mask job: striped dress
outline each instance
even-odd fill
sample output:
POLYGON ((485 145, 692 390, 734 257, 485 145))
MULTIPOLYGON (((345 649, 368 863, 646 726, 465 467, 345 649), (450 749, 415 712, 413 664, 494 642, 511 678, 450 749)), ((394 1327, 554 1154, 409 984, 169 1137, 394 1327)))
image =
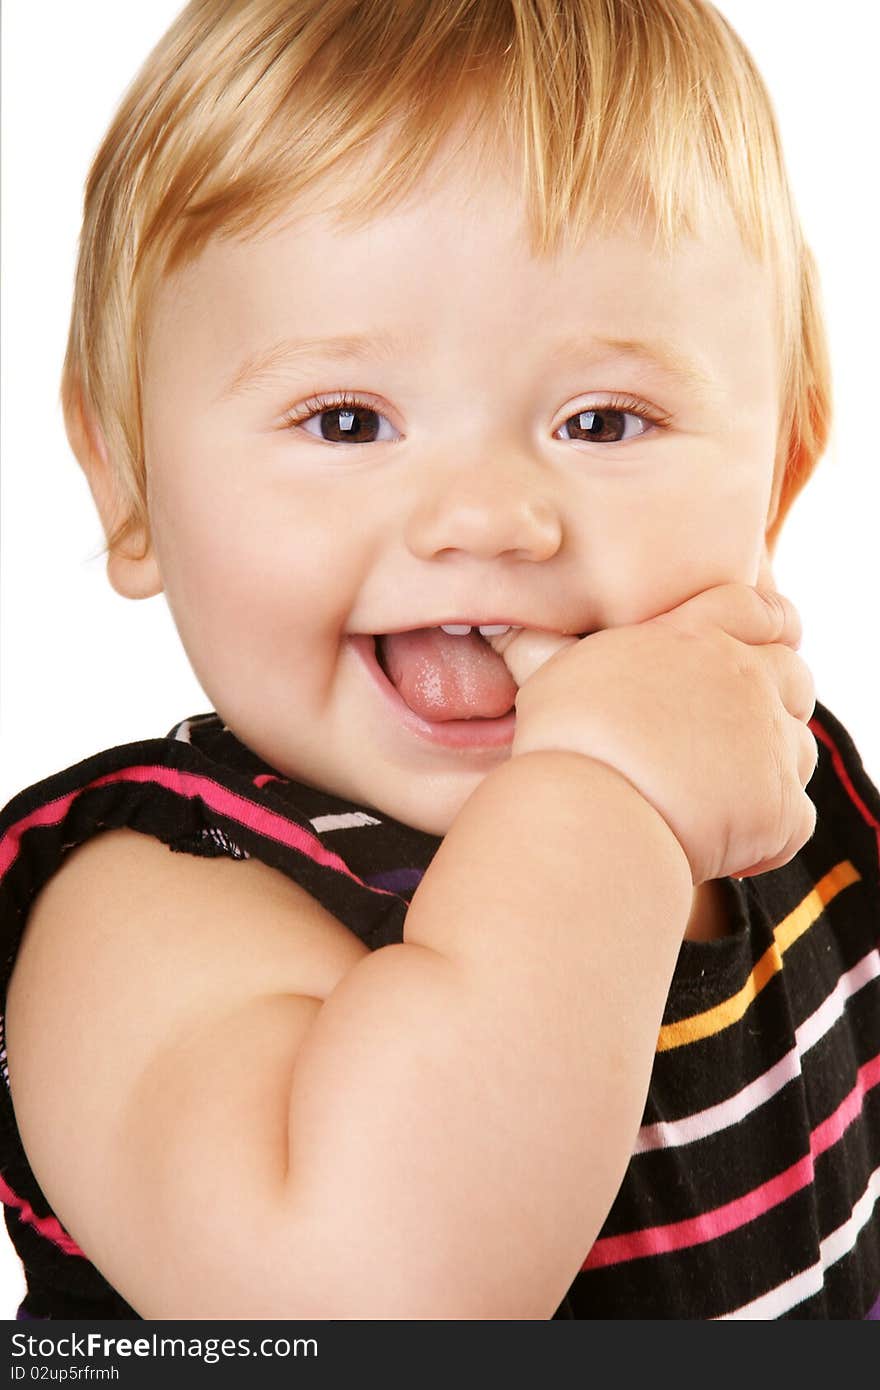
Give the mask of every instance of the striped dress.
MULTIPOLYGON (((724 880, 736 928, 720 941, 683 943, 663 1018, 644 1116, 626 1176, 598 1237, 555 1317, 579 1319, 880 1319, 880 798, 843 726, 819 703, 812 724, 821 756, 808 792, 819 810, 815 835, 790 864, 752 880, 724 880)), ((9 1236, 23 1264, 27 1287, 18 1318, 135 1318, 139 1315, 103 1277, 53 1213, 31 1170, 15 1124, 2 1036, 2 1009, 29 905, 69 850, 103 829, 126 826, 161 839, 172 851, 237 859, 254 856, 298 881, 372 949, 401 940, 407 906, 440 841, 371 809, 281 777, 235 739, 214 713, 184 721, 165 737, 109 749, 18 794, 0 816, 0 931, 3 945, 0 1008, 0 1188, 9 1236)))

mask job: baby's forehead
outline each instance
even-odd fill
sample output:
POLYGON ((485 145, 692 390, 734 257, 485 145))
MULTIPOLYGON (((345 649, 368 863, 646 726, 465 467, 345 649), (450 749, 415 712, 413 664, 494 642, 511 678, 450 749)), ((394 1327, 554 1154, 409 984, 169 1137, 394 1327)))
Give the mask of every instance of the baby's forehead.
MULTIPOLYGON (((192 298, 211 291, 225 276, 233 288, 239 277, 269 272, 274 264, 282 278, 299 262, 331 285, 342 265, 364 268, 363 295, 370 294, 370 281, 387 262, 397 262, 402 273, 408 264, 428 265, 442 256, 463 278, 488 255, 504 257, 505 272, 538 278, 560 277, 595 266, 606 273, 617 264, 646 279, 667 277, 671 268, 692 268, 696 277, 714 265, 728 272, 742 268, 766 274, 767 270, 745 247, 734 214, 724 199, 703 211, 701 223, 665 237, 649 216, 624 215, 585 222, 579 214, 560 221, 558 235, 550 245, 540 245, 532 231, 529 206, 515 180, 500 168, 488 173, 465 153, 441 171, 422 178, 401 202, 378 205, 368 217, 352 217, 339 197, 339 178, 323 180, 281 208, 267 225, 235 234, 221 227, 197 256, 166 280, 166 294, 192 298)), ((278 294, 286 293, 287 281, 279 277, 278 294)))
POLYGON ((579 364, 636 362, 709 398, 721 391, 764 395, 759 376, 775 379, 771 296, 765 270, 746 255, 732 216, 718 217, 708 232, 668 251, 651 231, 630 222, 541 254, 530 244, 522 206, 503 179, 485 181, 476 199, 467 165, 408 200, 356 225, 314 205, 292 204, 272 226, 248 237, 214 237, 198 258, 175 274, 159 294, 146 356, 146 397, 189 377, 199 395, 228 398, 289 375, 291 389, 308 375, 339 378, 364 390, 396 389, 438 398, 457 389, 457 377, 484 380, 492 362, 512 381, 557 381, 579 364))

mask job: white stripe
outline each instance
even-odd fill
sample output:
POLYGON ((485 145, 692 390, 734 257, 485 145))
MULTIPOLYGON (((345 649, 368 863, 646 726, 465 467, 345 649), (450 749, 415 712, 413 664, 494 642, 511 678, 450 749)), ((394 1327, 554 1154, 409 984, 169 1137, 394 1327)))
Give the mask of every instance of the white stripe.
POLYGON ((864 1191, 856 1203, 846 1221, 819 1244, 820 1257, 818 1262, 762 1296, 726 1315, 721 1320, 769 1320, 778 1318, 811 1295, 821 1290, 824 1280, 824 1271, 837 1262, 853 1249, 860 1233, 870 1219, 880 1196, 880 1166, 871 1175, 864 1191))
MULTIPOLYGON (((173 733, 174 739, 185 743, 191 743, 191 733, 192 729, 202 724, 211 722, 217 719, 216 713, 213 712, 186 718, 176 727, 173 733)), ((222 731, 227 731, 225 724, 222 731)))
POLYGON ((715 1105, 675 1121, 660 1122, 641 1127, 633 1150, 633 1154, 692 1143, 738 1122, 767 1101, 801 1072, 799 1057, 803 1057, 831 1028, 844 1012, 846 1002, 864 986, 880 976, 880 953, 876 949, 869 952, 838 980, 833 990, 812 1014, 795 1030, 795 1046, 780 1061, 733 1096, 715 1105))
POLYGON ((834 990, 809 1018, 800 1025, 795 1034, 802 1056, 826 1034, 839 1016, 843 1013, 845 1002, 867 984, 880 976, 880 952, 872 950, 840 977, 834 990))
POLYGON ((663 1122, 641 1127, 633 1150, 634 1154, 654 1149, 675 1147, 687 1144, 717 1132, 737 1122, 766 1102, 801 1072, 797 1049, 793 1048, 771 1068, 727 1100, 676 1121, 663 1122))
POLYGON ((863 1193, 856 1203, 848 1220, 823 1240, 820 1246, 823 1267, 827 1268, 838 1261, 853 1248, 861 1231, 870 1219, 880 1194, 880 1166, 873 1172, 863 1193))
POLYGON ((321 832, 351 828, 369 825, 381 825, 381 820, 371 816, 363 811, 354 811, 346 813, 323 815, 312 818, 310 823, 317 832, 321 832))

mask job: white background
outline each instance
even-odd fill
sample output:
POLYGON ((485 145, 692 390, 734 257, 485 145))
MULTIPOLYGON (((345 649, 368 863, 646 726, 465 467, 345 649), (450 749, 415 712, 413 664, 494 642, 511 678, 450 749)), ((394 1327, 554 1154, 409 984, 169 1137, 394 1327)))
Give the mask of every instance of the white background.
MULTIPOLYGON (((88 489, 65 440, 58 401, 83 185, 90 159, 131 76, 180 7, 175 0, 120 5, 119 0, 6 1, 3 7, 2 302, 2 498, 0 646, 0 806, 20 788, 111 744, 164 734, 178 718, 210 708, 186 662, 162 597, 135 604, 114 595, 94 554, 103 541, 88 489)), ((796 200, 822 275, 835 375, 836 423, 834 443, 787 521, 777 550, 776 580, 801 610, 805 631, 802 653, 815 675, 819 698, 849 727, 873 781, 880 781, 879 665, 876 616, 880 506, 880 437, 875 409, 876 336, 879 310, 876 196, 878 117, 876 57, 880 35, 880 5, 851 0, 724 0, 719 5, 752 50, 776 104, 796 200)), ((12 1318, 23 1289, 21 1268, 7 1237, 0 1235, 0 1317, 12 1318)))

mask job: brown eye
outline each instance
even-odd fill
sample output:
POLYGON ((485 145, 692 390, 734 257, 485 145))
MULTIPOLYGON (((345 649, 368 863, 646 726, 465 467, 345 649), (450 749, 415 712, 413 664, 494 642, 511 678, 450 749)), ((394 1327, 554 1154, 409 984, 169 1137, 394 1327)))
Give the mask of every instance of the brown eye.
POLYGON ((652 423, 646 415, 612 406, 597 406, 577 413, 569 417, 560 428, 564 439, 596 443, 617 443, 646 433, 652 423), (641 428, 627 433, 627 419, 638 421, 641 428))
POLYGON ((308 411, 291 420, 290 424, 317 439, 336 444, 365 444, 397 439, 397 433, 385 416, 362 401, 317 401, 305 403, 304 411, 308 411))

